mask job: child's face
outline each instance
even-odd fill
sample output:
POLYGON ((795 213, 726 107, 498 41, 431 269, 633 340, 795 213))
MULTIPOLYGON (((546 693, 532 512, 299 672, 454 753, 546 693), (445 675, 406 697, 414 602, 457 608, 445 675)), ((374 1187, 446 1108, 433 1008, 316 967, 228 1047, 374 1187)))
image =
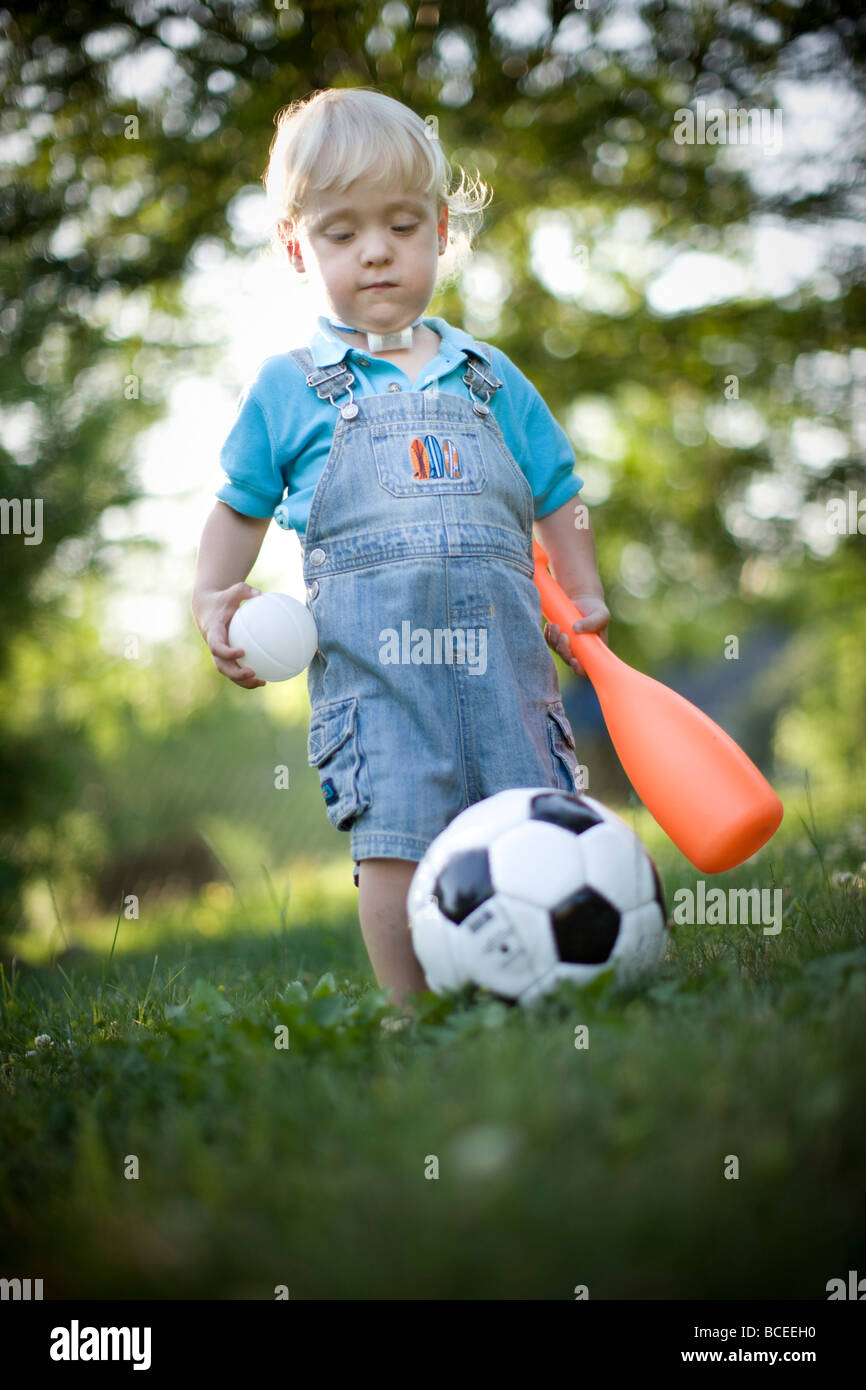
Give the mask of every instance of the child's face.
POLYGON ((323 292, 331 316, 354 327, 381 333, 403 329, 426 310, 434 289, 438 257, 444 253, 447 243, 448 209, 426 194, 360 178, 343 191, 315 192, 304 211, 293 239, 286 241, 289 258, 296 271, 309 273, 323 292))

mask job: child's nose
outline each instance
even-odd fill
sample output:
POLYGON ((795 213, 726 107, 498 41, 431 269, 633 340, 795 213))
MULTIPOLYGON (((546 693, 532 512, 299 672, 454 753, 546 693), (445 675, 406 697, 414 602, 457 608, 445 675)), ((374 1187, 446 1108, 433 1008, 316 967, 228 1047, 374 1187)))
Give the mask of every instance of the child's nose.
POLYGON ((367 264, 379 264, 387 262, 391 257, 391 250, 387 238, 379 233, 370 233, 363 241, 361 250, 362 260, 367 264))

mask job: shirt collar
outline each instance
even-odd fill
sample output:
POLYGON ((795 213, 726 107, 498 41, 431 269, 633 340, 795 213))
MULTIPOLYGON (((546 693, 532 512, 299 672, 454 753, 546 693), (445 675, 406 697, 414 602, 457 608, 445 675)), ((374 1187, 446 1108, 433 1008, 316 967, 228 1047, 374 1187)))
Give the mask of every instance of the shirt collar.
MULTIPOLYGON (((316 367, 322 367, 332 365, 343 360, 347 353, 364 349, 354 349, 341 338, 331 326, 327 316, 322 315, 317 318, 318 328, 309 341, 310 350, 316 367)), ((444 319, 424 316, 423 323, 438 333, 441 339, 440 356, 456 361, 474 348, 474 340, 471 335, 447 323, 444 319)))

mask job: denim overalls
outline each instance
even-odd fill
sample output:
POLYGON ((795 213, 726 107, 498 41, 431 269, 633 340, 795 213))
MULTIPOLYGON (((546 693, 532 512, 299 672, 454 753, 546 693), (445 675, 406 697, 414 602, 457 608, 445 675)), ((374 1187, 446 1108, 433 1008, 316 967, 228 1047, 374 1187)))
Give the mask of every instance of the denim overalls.
POLYGON ((307 672, 311 711, 307 761, 317 769, 329 819, 336 828, 349 831, 354 861, 377 856, 418 861, 437 834, 466 806, 506 788, 531 785, 579 791, 580 777, 573 736, 562 704, 553 657, 543 635, 539 596, 533 580, 531 491, 486 402, 502 384, 493 374, 484 344, 474 343, 464 377, 473 399, 442 392, 392 390, 353 401, 353 376, 346 360, 318 369, 306 348, 290 353, 312 389, 335 406, 336 426, 331 450, 316 486, 302 543, 307 602, 317 624, 320 645, 307 672))

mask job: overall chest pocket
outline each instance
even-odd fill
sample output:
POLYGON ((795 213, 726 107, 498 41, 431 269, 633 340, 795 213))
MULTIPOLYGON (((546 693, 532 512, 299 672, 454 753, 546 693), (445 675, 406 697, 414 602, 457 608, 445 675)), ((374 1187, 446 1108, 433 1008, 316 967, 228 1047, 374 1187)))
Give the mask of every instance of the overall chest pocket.
POLYGON ((371 433, 372 443, 379 483, 387 492, 397 497, 423 496, 432 493, 481 493, 487 482, 486 463, 478 436, 472 429, 459 422, 432 425, 422 422, 415 428, 407 424, 374 426, 371 433))
POLYGON ((358 698, 352 697, 316 708, 311 716, 308 744, 308 764, 317 768, 329 821, 338 829, 348 829, 351 824, 372 802, 369 768, 362 747, 358 727, 358 698))

